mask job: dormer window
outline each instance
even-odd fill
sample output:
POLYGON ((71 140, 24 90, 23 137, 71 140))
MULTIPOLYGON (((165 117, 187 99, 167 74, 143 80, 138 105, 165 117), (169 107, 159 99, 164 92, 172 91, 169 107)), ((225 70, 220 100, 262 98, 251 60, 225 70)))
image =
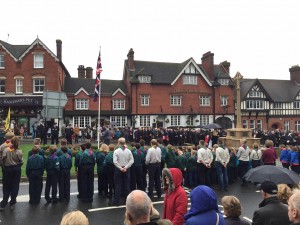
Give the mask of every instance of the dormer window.
POLYGON ((44 54, 40 53, 36 53, 33 55, 34 59, 34 68, 44 68, 44 54))
POLYGON ((138 76, 139 82, 142 83, 151 83, 151 76, 143 75, 142 76, 138 76))
POLYGON ((220 79, 218 80, 221 85, 229 85, 229 79, 220 79))

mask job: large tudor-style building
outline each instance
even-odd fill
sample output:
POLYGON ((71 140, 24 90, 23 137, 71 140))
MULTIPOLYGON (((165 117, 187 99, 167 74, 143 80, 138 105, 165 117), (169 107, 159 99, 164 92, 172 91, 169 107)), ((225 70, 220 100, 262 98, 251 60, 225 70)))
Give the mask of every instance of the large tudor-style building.
MULTIPOLYGON (((231 78, 229 72, 230 63, 226 61, 216 65, 214 63, 214 54, 210 52, 203 55, 202 60, 202 64, 197 64, 193 58, 191 58, 181 63, 174 63, 143 61, 134 60, 134 52, 131 48, 124 63, 124 71, 122 80, 101 80, 101 105, 100 103, 101 114, 100 119, 102 124, 106 122, 119 127, 123 127, 127 124, 136 127, 171 127, 202 126, 213 122, 217 122, 225 128, 232 128, 234 119, 234 86, 231 78)), ((65 111, 65 119, 82 127, 96 122, 98 113, 98 103, 93 102, 94 84, 95 80, 92 79, 91 70, 82 66, 78 66, 78 78, 66 78, 65 83, 65 91, 68 97, 68 101, 65 111)))

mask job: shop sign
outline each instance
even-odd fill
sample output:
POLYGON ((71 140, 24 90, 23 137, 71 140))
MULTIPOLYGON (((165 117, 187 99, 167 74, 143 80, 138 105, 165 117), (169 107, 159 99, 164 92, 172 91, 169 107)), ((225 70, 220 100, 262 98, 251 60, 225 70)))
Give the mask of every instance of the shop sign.
POLYGON ((42 97, 2 97, 4 98, 0 98, 0 106, 42 106, 42 97))

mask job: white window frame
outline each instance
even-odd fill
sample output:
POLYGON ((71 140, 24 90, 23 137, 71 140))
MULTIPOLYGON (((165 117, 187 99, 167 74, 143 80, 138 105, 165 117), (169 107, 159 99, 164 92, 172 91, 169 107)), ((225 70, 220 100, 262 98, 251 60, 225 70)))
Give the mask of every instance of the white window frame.
POLYGON ((89 99, 75 99, 75 106, 76 110, 89 110, 89 99))
POLYGON ((300 131, 300 121, 295 121, 295 129, 297 132, 300 131))
POLYGON ((151 76, 145 75, 141 75, 137 77, 139 78, 138 79, 140 83, 151 83, 151 76))
POLYGON ((110 122, 111 124, 114 123, 116 127, 125 127, 125 126, 127 123, 127 117, 125 116, 110 116, 110 122))
POLYGON ((33 81, 33 93, 43 93, 43 92, 45 89, 45 78, 34 78, 33 81), (39 81, 39 84, 42 80, 44 84, 42 85, 38 84, 37 86, 35 82, 38 81, 39 81), (39 87, 39 91, 36 91, 36 87, 39 87), (44 88, 41 88, 42 87, 44 88), (41 90, 42 89, 44 90, 41 90))
POLYGON ((282 109, 283 107, 283 103, 279 102, 275 102, 274 104, 273 102, 273 109, 282 109))
POLYGON ((113 110, 125 110, 125 103, 126 103, 125 99, 114 99, 113 102, 113 110))
POLYGON ((254 97, 252 98, 256 97, 254 98, 260 98, 262 93, 263 92, 259 91, 251 90, 249 93, 249 97, 254 97))
POLYGON ((33 67, 36 68, 44 68, 44 54, 42 53, 34 53, 33 56, 34 60, 33 60, 34 62, 33 65, 34 63, 33 67))
POLYGON ((262 130, 263 128, 263 124, 262 120, 257 120, 256 123, 257 124, 256 127, 258 130, 262 130))
POLYGON ((293 108, 296 109, 300 109, 300 101, 294 101, 293 104, 293 108))
POLYGON ((73 119, 73 128, 76 123, 80 129, 88 127, 86 126, 91 126, 91 117, 89 116, 74 116, 73 119))
POLYGON ((149 106, 150 104, 150 95, 146 94, 141 94, 141 106, 149 106))
POLYGON ((229 79, 222 78, 217 81, 222 85, 229 85, 229 79))
POLYGON ((180 117, 180 115, 172 115, 171 118, 171 126, 180 126, 181 122, 180 117))
POLYGON ((255 122, 257 121, 253 120, 250 120, 249 123, 250 129, 255 129, 255 122))
POLYGON ((220 96, 221 106, 227 106, 228 104, 228 96, 220 96))
POLYGON ((200 124, 198 125, 202 126, 206 126, 205 125, 209 124, 209 115, 200 115, 200 120, 199 118, 200 124))
POLYGON ((198 78, 196 75, 183 75, 183 85, 196 85, 198 84, 197 80, 198 81, 197 77, 198 78))
POLYGON ((0 94, 5 94, 5 82, 6 84, 5 79, 1 79, 0 77, 0 94))
POLYGON ((17 94, 23 94, 23 78, 16 78, 16 91, 15 89, 16 93, 17 94))
POLYGON ((211 97, 209 96, 199 96, 199 102, 200 106, 210 106, 210 101, 211 97))
POLYGON ((4 54, 0 54, 0 69, 4 69, 5 67, 5 55, 4 54))
POLYGON ((182 96, 175 95, 171 95, 173 96, 170 96, 170 106, 181 106, 182 102, 182 96))
POLYGON ((140 127, 150 127, 151 126, 150 123, 150 116, 140 116, 140 127))
POLYGON ((188 127, 189 126, 194 126, 194 116, 188 116, 187 119, 186 123, 188 127))
POLYGON ((286 131, 290 131, 290 121, 284 121, 284 130, 286 131))
POLYGON ((242 120, 242 127, 244 128, 248 128, 248 121, 246 120, 242 120))
POLYGON ((263 109, 264 105, 262 100, 247 100, 246 103, 246 109, 263 109))

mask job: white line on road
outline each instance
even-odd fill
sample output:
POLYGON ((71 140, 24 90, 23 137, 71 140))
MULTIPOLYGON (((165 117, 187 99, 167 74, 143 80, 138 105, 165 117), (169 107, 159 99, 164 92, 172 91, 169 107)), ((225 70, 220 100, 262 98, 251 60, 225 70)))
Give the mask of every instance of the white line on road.
POLYGON ((243 217, 244 219, 252 223, 252 220, 247 217, 243 217))

